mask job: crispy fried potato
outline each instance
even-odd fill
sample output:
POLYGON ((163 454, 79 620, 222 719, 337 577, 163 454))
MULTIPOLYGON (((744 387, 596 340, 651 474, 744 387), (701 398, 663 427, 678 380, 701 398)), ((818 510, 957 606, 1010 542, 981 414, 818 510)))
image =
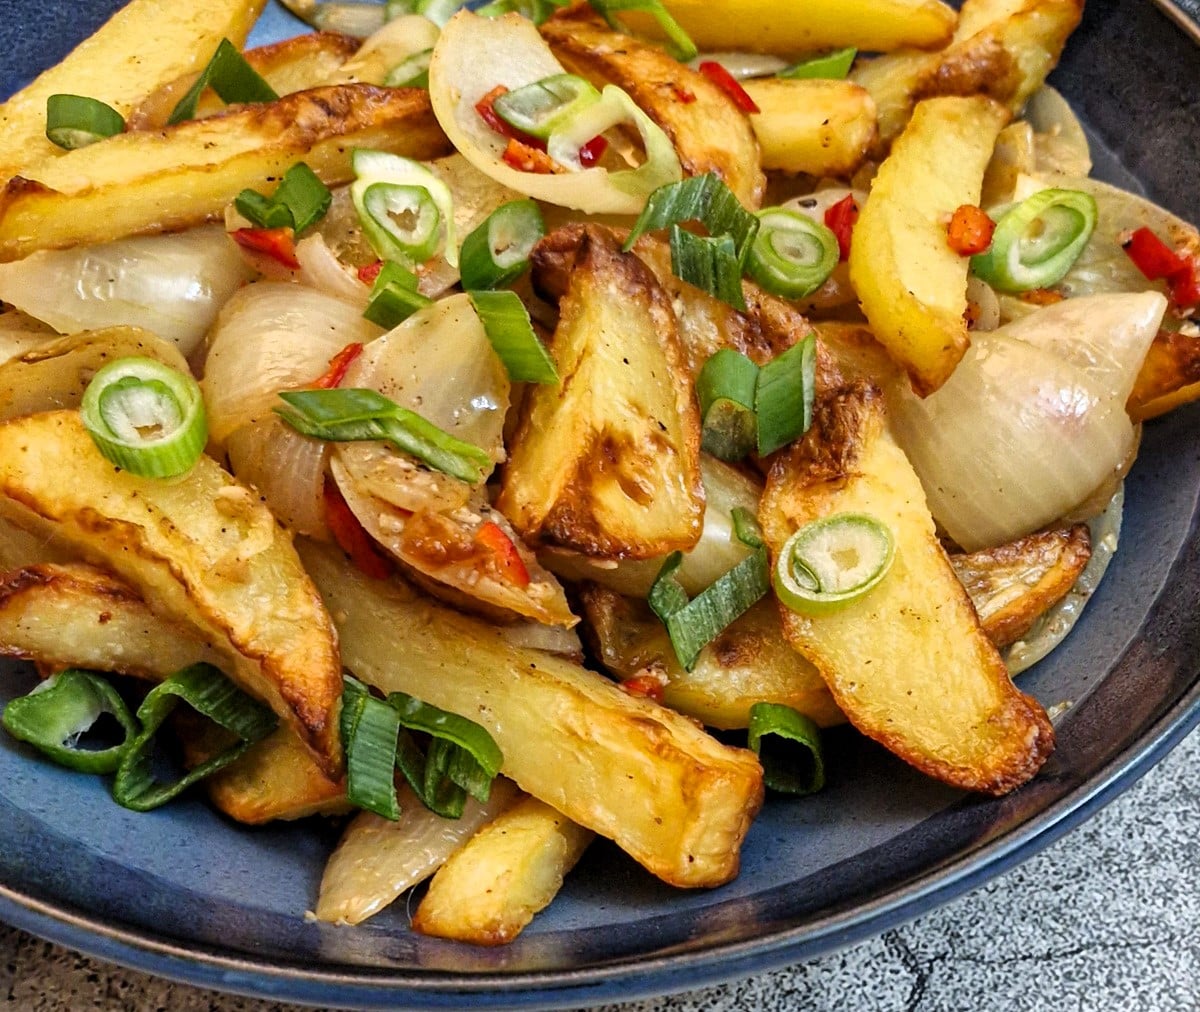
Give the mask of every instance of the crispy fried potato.
POLYGON ((242 106, 204 120, 188 122, 156 132, 122 134, 27 168, 0 191, 0 260, 18 259, 39 248, 56 248, 187 227, 219 216, 243 188, 265 190, 293 164, 303 159, 328 185, 351 180, 350 152, 353 147, 382 148, 421 160, 446 154, 450 146, 432 114, 427 92, 415 89, 381 89, 365 85, 344 85, 296 93, 267 104, 242 106))
POLYGON ((1149 349, 1137 377, 1126 407, 1132 421, 1139 422, 1156 417, 1184 404, 1200 399, 1200 338, 1178 331, 1164 330, 1159 331, 1149 349))
POLYGON ((497 505, 525 538, 544 539, 591 554, 625 558, 645 558, 694 545, 701 534, 704 504, 699 465, 700 422, 671 303, 641 259, 621 251, 612 233, 598 225, 583 228, 569 286, 560 303, 560 319, 551 344, 561 383, 535 387, 527 393, 497 505))
POLYGON ((567 872, 575 865, 595 835, 535 798, 525 798, 486 825, 447 861, 435 875, 412 920, 412 927, 419 933, 482 945, 499 945, 509 943, 556 895, 567 872))
POLYGON ((997 135, 1008 119, 1008 111, 986 97, 928 99, 922 102, 879 170, 855 228, 849 259, 850 276, 872 330, 894 358, 905 367, 914 390, 923 397, 934 391, 947 379, 970 344, 966 325, 968 260, 949 247, 946 224, 959 205, 978 203, 983 176, 997 135))
POLYGON ((160 339, 151 332, 134 327, 113 327, 55 339, 8 361, 0 364, 0 421, 48 410, 77 407, 96 372, 107 363, 123 357, 140 356, 149 357, 183 373, 188 371, 187 362, 174 343, 160 339))
POLYGON ((1089 531, 1084 523, 1072 527, 1035 533, 998 547, 967 554, 956 554, 949 557, 955 573, 969 594, 984 631, 997 647, 1008 646, 1024 636, 1043 613, 1066 595, 1074 585, 1091 556, 1089 531))
MULTIPOLYGON (((949 42, 957 15, 951 7, 936 0, 813 0, 788 8, 783 17, 778 4, 769 0, 735 0, 717 5, 703 0, 666 0, 665 6, 702 50, 744 50, 776 53, 788 57, 801 53, 853 46, 863 50, 884 52, 903 47, 934 48, 949 42)), ((655 23, 648 17, 621 10, 621 17, 640 31, 656 32, 655 23)))
POLYGON ((743 88, 759 108, 759 112, 750 114, 750 122, 758 141, 763 169, 832 177, 849 178, 865 160, 877 137, 875 102, 865 88, 846 80, 764 78, 742 81, 743 88))
MULTIPOLYGON (((265 79, 277 94, 284 95, 331 83, 340 69, 359 49, 359 40, 332 32, 317 32, 300 35, 249 50, 243 54, 248 64, 265 79)), ((193 72, 179 77, 146 96, 127 117, 127 130, 156 130, 165 126, 172 111, 195 82, 199 73, 193 72)), ((227 106, 210 90, 206 90, 197 103, 195 118, 204 118, 224 110, 227 106)))
POLYGON ((609 29, 585 3, 553 16, 541 26, 541 34, 565 69, 588 79, 599 88, 610 83, 622 88, 660 126, 673 143, 686 176, 716 173, 750 210, 761 207, 765 184, 755 132, 728 94, 703 75, 671 58, 661 49, 609 29))
POLYGON ((223 668, 250 693, 262 699, 307 742, 330 775, 337 775, 341 762, 338 722, 342 682, 335 632, 288 539, 255 495, 238 484, 211 459, 203 456, 185 478, 170 482, 139 478, 109 464, 97 451, 76 412, 60 411, 26 417, 0 425, 0 516, 32 533, 50 538, 130 581, 155 611, 187 626, 228 658, 223 668))
POLYGON ((982 629, 969 599, 937 539, 918 478, 887 429, 881 394, 871 387, 858 386, 819 401, 813 425, 803 440, 773 462, 760 514, 765 539, 775 556, 793 532, 818 517, 844 512, 865 512, 890 525, 896 553, 889 574, 870 592, 834 612, 811 618, 781 607, 788 641, 819 668, 839 706, 857 728, 919 769, 954 786, 1000 795, 1033 777, 1053 748, 1053 731, 1039 703, 1015 689, 1002 660, 982 629))
POLYGON ((125 116, 142 97, 188 71, 200 72, 223 37, 240 47, 267 0, 198 0, 184 5, 154 0, 132 0, 64 59, 0 106, 0 180, 7 179, 19 170, 39 160, 61 158, 65 152, 46 138, 46 106, 49 96, 60 93, 84 95, 101 100, 125 116))
POLYGON ((765 599, 734 622, 702 651, 692 671, 686 671, 678 662, 662 622, 655 617, 644 601, 626 597, 594 584, 584 587, 580 595, 597 656, 604 667, 622 681, 644 676, 662 685, 664 704, 719 730, 748 727, 750 708, 757 702, 782 703, 805 714, 823 727, 845 722, 818 671, 784 641, 775 604, 765 599))
POLYGON ((751 752, 719 744, 685 717, 650 702, 631 698, 607 679, 556 656, 510 645, 494 628, 425 599, 403 583, 373 581, 352 569, 336 550, 301 541, 300 552, 338 624, 345 666, 363 680, 385 692, 400 690, 483 724, 493 736, 505 756, 502 771, 523 789, 583 825, 611 839, 654 874, 673 885, 698 887, 719 885, 737 875, 739 845, 762 801, 761 768, 751 752))

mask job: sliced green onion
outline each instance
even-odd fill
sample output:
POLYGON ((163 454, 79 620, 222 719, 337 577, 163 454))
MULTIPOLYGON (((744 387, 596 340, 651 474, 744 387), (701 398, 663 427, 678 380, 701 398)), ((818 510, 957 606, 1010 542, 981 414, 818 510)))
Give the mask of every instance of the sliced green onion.
POLYGON ((245 693, 213 666, 201 663, 186 667, 152 689, 136 712, 143 729, 129 745, 120 762, 113 786, 113 798, 122 806, 138 811, 148 811, 169 801, 193 784, 235 761, 253 744, 273 732, 278 725, 278 719, 272 711, 245 693), (159 729, 181 700, 235 736, 239 741, 230 748, 189 771, 179 779, 162 783, 154 779, 152 745, 159 729))
POLYGON ((778 72, 776 77, 794 79, 828 79, 841 80, 846 78, 857 55, 857 48, 847 47, 797 63, 778 72))
POLYGON ((11 700, 3 710, 2 724, 13 736, 34 746, 55 762, 79 772, 102 774, 114 772, 139 729, 127 706, 109 682, 95 673, 69 668, 42 682, 27 695, 11 700), (121 743, 102 749, 93 749, 81 746, 80 739, 106 713, 120 724, 124 734, 121 743))
POLYGON ((559 8, 567 5, 571 0, 494 0, 474 10, 477 15, 491 18, 501 16, 507 13, 517 13, 532 21, 536 25, 540 25, 552 15, 559 8))
POLYGON ((498 288, 511 283, 525 271, 534 246, 545 233, 544 221, 538 205, 532 200, 518 200, 503 204, 464 240, 460 254, 460 273, 463 289, 475 291, 498 288))
POLYGON ((515 292, 507 291, 471 291, 469 295, 489 340, 512 381, 554 384, 559 380, 554 360, 535 333, 527 310, 515 292))
POLYGON ((777 595, 785 606, 801 614, 815 616, 826 614, 862 597, 882 581, 890 568, 894 557, 894 542, 889 528, 873 516, 856 513, 842 513, 815 520, 805 525, 788 539, 778 557, 774 574, 774 585, 777 595))
POLYGON ((429 81, 428 72, 431 60, 432 48, 427 48, 406 57, 393 67, 386 75, 383 84, 388 87, 395 87, 428 88, 429 81))
POLYGON ((492 466, 492 460, 484 450, 457 439, 418 415, 372 390, 356 388, 339 388, 328 390, 280 391, 279 396, 287 406, 275 408, 276 413, 289 425, 301 434, 328 441, 364 441, 383 440, 416 457, 435 469, 472 484, 480 483, 492 466))
POLYGON ((695 383, 702 419, 702 450, 728 462, 741 460, 757 446, 757 427, 754 403, 760 368, 742 353, 730 348, 723 348, 714 353, 704 364, 695 383))
POLYGON ((427 167, 416 161, 381 151, 358 149, 353 152, 352 162, 356 178, 351 187, 351 197, 368 240, 381 259, 420 264, 431 258, 444 243, 445 258, 451 266, 457 266, 457 246, 454 233, 453 198, 447 185, 427 167))
POLYGON ((488 799, 492 782, 503 764, 503 755, 489 732, 478 724, 462 716, 439 709, 404 693, 395 692, 388 695, 388 702, 397 714, 400 726, 407 731, 423 732, 431 737, 424 757, 409 736, 401 734, 396 763, 426 807, 446 818, 460 818, 468 794, 482 803, 488 799))
POLYGON ((757 528, 757 522, 744 510, 734 510, 735 534, 752 550, 751 554, 689 601, 686 592, 675 576, 684 558, 681 552, 673 552, 664 563, 648 595, 648 604, 666 627, 675 655, 685 670, 692 670, 703 648, 766 594, 770 586, 767 552, 757 528))
POLYGON ((361 682, 347 675, 344 680, 340 725, 341 737, 346 760, 347 799, 353 805, 394 821, 400 816, 395 784, 397 737, 400 727, 397 711, 385 701, 375 698, 361 682))
POLYGON ((1037 192, 1002 215, 997 223, 989 250, 970 259, 973 273, 996 289, 1006 292, 1019 292, 1052 286, 1064 277, 1086 246, 1097 221, 1097 204, 1092 196, 1080 191, 1053 188, 1037 192))
POLYGON ((802 213, 782 208, 770 208, 757 213, 761 226, 750 249, 746 264, 748 273, 760 285, 771 294, 792 299, 803 298, 818 290, 839 263, 840 249, 837 237, 830 229, 802 213))
POLYGON ((300 162, 288 169, 272 197, 267 197, 251 189, 244 189, 234 201, 236 209, 257 227, 267 229, 290 227, 298 235, 322 219, 328 210, 332 199, 332 193, 306 163, 300 162))
POLYGON ((760 369, 755 397, 758 451, 760 456, 765 456, 786 445, 807 431, 811 424, 815 386, 816 335, 810 335, 765 365, 760 369))
POLYGON ((765 785, 773 790, 794 795, 807 795, 821 790, 825 783, 824 761, 819 728, 810 718, 786 705, 761 702, 751 706, 748 727, 748 747, 758 755, 763 769, 765 785))
POLYGON ((652 193, 624 245, 626 251, 631 249, 638 238, 644 233, 691 221, 699 221, 713 237, 730 235, 735 243, 739 266, 744 263, 760 226, 758 218, 741 204, 736 195, 712 172, 663 186, 652 193))
POLYGON ((416 274, 394 261, 385 261, 373 284, 363 316, 378 325, 390 330, 419 310, 431 304, 433 300, 418 292, 418 279, 416 274))
POLYGON ((88 97, 69 94, 54 94, 47 97, 46 126, 46 137, 57 146, 70 150, 86 146, 97 141, 121 133, 125 130, 125 121, 118 111, 100 100, 88 97))
POLYGON ((107 460, 138 476, 160 478, 173 477, 189 471, 199 458, 207 441, 207 429, 201 392, 195 380, 149 358, 129 357, 112 362, 98 370, 84 394, 81 405, 81 418, 93 441, 107 460))
POLYGON ((168 118, 168 124, 173 125, 195 117, 199 100, 205 89, 209 87, 227 104, 272 102, 280 97, 271 87, 250 65, 228 39, 223 39, 209 62, 196 81, 175 107, 168 118))
POLYGON ((423 16, 440 27, 444 26, 454 14, 466 4, 466 0, 418 0, 415 12, 423 16))
POLYGON ((576 75, 564 73, 550 76, 500 95, 494 102, 493 109, 498 116, 511 126, 527 134, 545 140, 562 124, 574 118, 584 109, 600 100, 601 94, 590 82, 576 75))
POLYGON ((591 7, 602 16, 613 30, 630 34, 616 17, 616 13, 622 11, 636 11, 652 15, 667 38, 667 49, 675 59, 685 62, 695 58, 698 54, 698 50, 688 35, 674 19, 660 0, 589 0, 591 7))
POLYGON ((740 267, 733 238, 727 234, 717 237, 701 237, 686 231, 677 225, 671 225, 670 248, 673 274, 741 311, 747 308, 742 287, 740 267))

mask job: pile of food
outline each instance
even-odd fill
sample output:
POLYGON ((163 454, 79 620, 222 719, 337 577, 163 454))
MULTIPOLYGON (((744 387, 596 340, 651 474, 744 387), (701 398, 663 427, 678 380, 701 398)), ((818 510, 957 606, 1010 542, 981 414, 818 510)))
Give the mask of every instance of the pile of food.
POLYGON ((1200 396, 1200 235, 1148 201, 1091 179, 1087 139, 1068 106, 1044 81, 1083 12, 1075 0, 819 0, 799 5, 688 0, 499 0, 470 12, 451 0, 288 4, 319 31, 242 53, 263 0, 136 1, 0 109, 0 655, 33 661, 44 681, 4 709, 4 727, 50 759, 111 780, 115 802, 144 811, 200 782, 218 810, 243 823, 317 816, 346 820, 313 906, 318 919, 357 924, 428 878, 411 920, 415 931, 482 944, 509 942, 548 903, 596 833, 612 840, 652 874, 678 887, 717 887, 736 876, 743 839, 767 792, 807 794, 824 783, 821 729, 847 722, 926 774, 963 789, 1002 795, 1034 777, 1054 748, 1048 713, 1011 679, 1064 638, 1118 544, 1122 480, 1136 458, 1141 422, 1200 396))

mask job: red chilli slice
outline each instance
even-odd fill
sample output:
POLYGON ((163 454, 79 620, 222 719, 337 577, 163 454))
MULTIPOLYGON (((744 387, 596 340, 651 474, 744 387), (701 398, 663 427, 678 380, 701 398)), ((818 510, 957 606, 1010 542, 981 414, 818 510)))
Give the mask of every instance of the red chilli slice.
POLYGON ((290 270, 300 270, 300 265, 296 256, 294 234, 291 228, 283 227, 270 229, 243 228, 229 233, 234 242, 244 249, 252 253, 265 255, 290 270))
POLYGON ((334 482, 327 478, 324 484, 323 493, 326 521, 334 540, 350 559, 353 565, 367 576, 376 579, 388 579, 394 571, 393 563, 378 547, 349 508, 334 482))
POLYGON ((752 98, 723 65, 715 61, 702 61, 698 66, 698 70, 729 97, 740 110, 749 114, 757 114, 761 111, 752 98))

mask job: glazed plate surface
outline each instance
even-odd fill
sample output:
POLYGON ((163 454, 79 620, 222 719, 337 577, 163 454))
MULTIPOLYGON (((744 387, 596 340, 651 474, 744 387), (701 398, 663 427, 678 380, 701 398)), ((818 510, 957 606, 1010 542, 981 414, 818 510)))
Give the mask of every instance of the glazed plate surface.
MULTIPOLYGON (((403 903, 356 930, 306 921, 334 832, 318 823, 247 830, 220 818, 197 799, 142 816, 114 806, 103 783, 38 762, 10 737, 0 734, 0 916, 38 934, 111 960, 194 983, 271 998, 352 1007, 572 1007, 699 986, 821 954, 911 917, 1003 871, 1063 834, 1143 773, 1200 720, 1200 549, 1194 535, 1200 480, 1199 411, 1190 407, 1146 427, 1141 453, 1127 484, 1125 524, 1117 560, 1066 645, 1020 679, 1045 704, 1074 702, 1058 722, 1058 750, 1035 782, 1005 799, 969 798, 927 780, 849 731, 830 734, 830 787, 812 800, 771 800, 749 834, 740 878, 718 891, 685 894, 659 884, 609 845, 594 846, 552 906, 511 947, 480 951, 409 933, 403 903)), ((1193 39, 1152 5, 1093 0, 1052 81, 1072 102, 1092 134, 1099 177, 1142 191, 1193 222, 1200 219, 1194 167, 1200 163, 1200 60, 1193 39)), ((0 93, 8 94, 102 23, 117 0, 0 0, 0 93)), ((300 24, 272 6, 256 31, 255 43, 294 33, 300 24)), ((28 690, 31 670, 3 661, 0 702, 28 690)))

